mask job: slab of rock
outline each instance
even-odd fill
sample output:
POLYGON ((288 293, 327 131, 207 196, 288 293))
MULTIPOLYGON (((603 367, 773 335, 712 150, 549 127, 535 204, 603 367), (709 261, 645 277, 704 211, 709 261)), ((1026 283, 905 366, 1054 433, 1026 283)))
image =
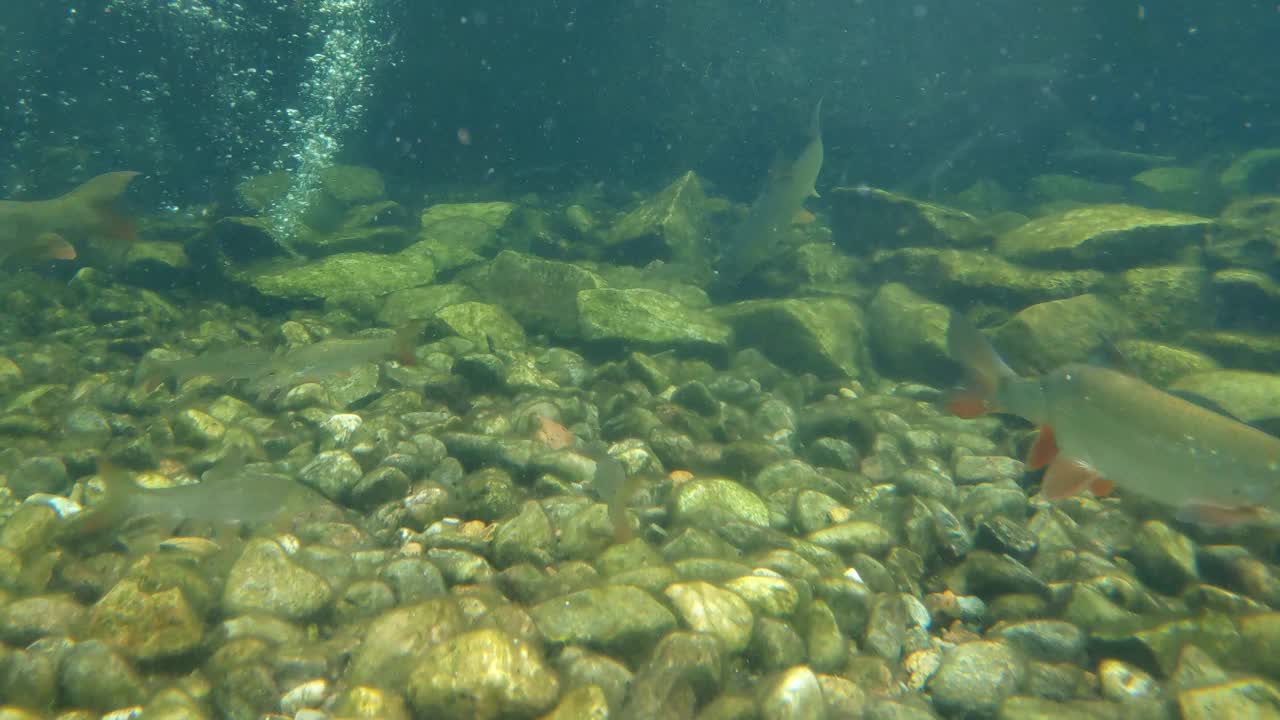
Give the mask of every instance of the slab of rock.
POLYGON ((1280 406, 1280 375, 1242 370, 1209 370, 1185 375, 1172 385, 1172 389, 1190 392, 1213 401, 1234 416, 1246 422, 1277 417, 1280 406))
POLYGON ((262 263, 233 274, 267 299, 299 303, 309 303, 350 295, 379 297, 395 291, 430 284, 436 271, 429 258, 401 253, 389 255, 370 253, 342 253, 311 261, 285 260, 262 263))
POLYGON ((627 213, 609 228, 603 238, 605 246, 630 264, 644 265, 654 260, 673 260, 690 264, 702 264, 709 260, 709 217, 712 207, 703 190, 701 180, 690 170, 678 178, 660 192, 627 213))
POLYGON ((1212 327, 1215 319, 1214 304, 1210 295, 1210 276, 1200 265, 1168 265, 1153 267, 1139 267, 1125 271, 1114 278, 1111 295, 1113 302, 1132 323, 1134 331, 1142 335, 1155 338, 1168 338, 1178 336, 1190 329, 1212 327))
POLYGON ((1257 269, 1274 275, 1280 268, 1280 195, 1267 195, 1240 199, 1228 205, 1222 212, 1209 234, 1206 253, 1215 265, 1257 269))
POLYGON ((558 676, 550 669, 536 646, 498 629, 481 629, 458 635, 430 648, 410 675, 406 690, 410 701, 419 716, 448 720, 496 720, 500 718, 530 718, 539 716, 555 706, 560 686, 558 676))
POLYGON ((946 346, 946 337, 951 310, 944 305, 933 302, 900 283, 886 283, 879 288, 871 302, 868 317, 871 347, 879 368, 886 374, 896 378, 908 378, 933 383, 956 374, 956 365, 949 357, 946 346))
POLYGON ((961 304, 979 301, 1001 305, 1018 307, 1095 291, 1104 283, 1105 274, 1096 270, 1038 270, 1014 264, 990 253, 930 248, 905 248, 876 252, 872 259, 877 275, 884 280, 901 282, 940 301, 952 304, 961 304))
POLYGON ((837 245, 851 253, 860 254, 876 249, 909 246, 944 247, 972 247, 989 245, 994 238, 985 225, 972 215, 964 211, 915 199, 908 196, 876 188, 862 187, 840 187, 825 193, 832 208, 833 238, 837 245))
POLYGON ((432 318, 441 309, 458 303, 480 300, 479 294, 467 285, 452 283, 444 283, 403 289, 391 293, 386 296, 376 318, 382 324, 396 329, 412 321, 432 318))
POLYGON ((489 300, 507 308, 518 321, 535 332, 544 332, 560 338, 572 338, 577 336, 579 329, 577 298, 579 291, 605 288, 606 282, 597 274, 571 263, 550 260, 511 251, 502 251, 482 272, 471 278, 471 284, 489 300))
POLYGON ((1280 184, 1280 148, 1259 148, 1247 152, 1232 162, 1220 175, 1218 179, 1220 184, 1226 192, 1232 195, 1246 195, 1274 191, 1280 184))
POLYGON ((688 306, 667 293, 641 288, 624 289, 602 288, 579 291, 575 297, 581 337, 589 341, 623 343, 632 348, 652 350, 677 349, 701 353, 726 351, 732 336, 730 328, 707 311, 688 306))
POLYGON ((531 608, 530 612, 541 633, 548 641, 558 644, 580 644, 608 651, 634 652, 637 647, 650 647, 677 625, 675 616, 647 592, 631 585, 605 585, 550 599, 531 608))
POLYGON ((737 303, 717 309, 717 316, 732 325, 738 346, 758 348, 774 362, 797 372, 811 372, 823 378, 844 377, 853 378, 868 377, 872 372, 866 326, 862 311, 857 305, 842 299, 823 298, 819 299, 783 299, 753 300, 737 303))
POLYGON ((1078 208, 1038 218, 1000 236, 996 243, 996 251, 1007 260, 1042 267, 1069 269, 1088 268, 1110 270, 1169 261, 1178 258, 1185 250, 1201 246, 1212 220, 1193 215, 1120 204, 1106 204, 1078 208))
POLYGON ((418 241, 405 250, 405 254, 431 258, 436 268, 442 272, 453 270, 482 262, 497 252, 501 232, 517 209, 515 204, 507 202, 439 204, 425 209, 421 216, 421 228, 418 241))
POLYGON ((1085 361, 1100 349, 1107 338, 1126 335, 1130 330, 1127 319, 1112 306, 1095 295, 1088 294, 1072 298, 1041 303, 1022 310, 997 330, 994 340, 996 345, 1015 368, 1027 373, 1036 374, 1056 368, 1068 362, 1085 361))

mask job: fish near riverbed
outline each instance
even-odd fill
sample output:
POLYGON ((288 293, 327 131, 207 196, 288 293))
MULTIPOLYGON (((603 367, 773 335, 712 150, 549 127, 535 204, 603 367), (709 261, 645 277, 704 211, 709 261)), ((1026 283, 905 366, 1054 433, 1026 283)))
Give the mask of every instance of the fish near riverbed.
POLYGON ((132 241, 136 236, 132 221, 116 212, 115 204, 139 172, 121 171, 99 175, 57 198, 39 201, 0 201, 0 263, 11 256, 38 260, 47 259, 69 260, 77 257, 77 251, 72 242, 92 238, 111 238, 132 241))
POLYGON ((820 124, 822 101, 819 100, 812 114, 806 145, 791 163, 779 163, 771 170, 767 183, 744 217, 735 227, 728 241, 723 247, 717 269, 720 282, 726 284, 736 283, 756 268, 774 257, 789 228, 803 209, 803 202, 810 197, 818 197, 815 185, 823 163, 824 153, 820 124))
POLYGON ((948 333, 949 354, 969 370, 970 386, 949 401, 950 410, 962 417, 973 417, 991 411, 1021 416, 1042 428, 1027 462, 1032 469, 1046 468, 1041 493, 1048 499, 1063 498, 1089 488, 1097 495, 1109 494, 1112 485, 1176 508, 1180 518, 1212 526, 1229 526, 1260 521, 1280 509, 1280 439, 1115 370, 1081 363, 1070 363, 1037 378, 1022 378, 1011 370, 983 335, 963 317, 953 313, 948 333))

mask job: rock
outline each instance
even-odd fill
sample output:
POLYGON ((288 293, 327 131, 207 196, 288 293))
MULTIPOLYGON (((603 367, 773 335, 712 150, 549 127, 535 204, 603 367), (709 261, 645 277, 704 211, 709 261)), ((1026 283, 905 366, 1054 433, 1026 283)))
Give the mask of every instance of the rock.
POLYGON ((1016 307, 1079 295, 1098 290, 1106 276, 1098 270, 1040 270, 1015 264, 989 253, 931 248, 903 248, 876 252, 872 258, 875 274, 885 281, 901 282, 939 301, 957 305, 977 301, 1016 307))
POLYGON ((590 341, 620 344, 639 349, 664 350, 673 349, 704 353, 723 354, 731 341, 731 332, 728 327, 705 311, 687 306, 672 296, 653 289, 602 289, 579 290, 576 300, 579 328, 583 338, 590 341))
POLYGON ((79 631, 88 613, 85 608, 67 594, 29 596, 14 600, 0 608, 0 640, 17 647, 26 646, 43 637, 66 638, 74 636, 79 631))
POLYGON ((308 618, 327 606, 333 595, 333 590, 323 577, 294 562, 277 542, 266 538, 251 541, 233 565, 227 578, 223 599, 227 611, 232 613, 267 612, 293 621, 308 618))
POLYGON ((887 283, 880 286, 871 303, 868 315, 868 324, 872 350, 880 367, 896 378, 907 378, 936 383, 938 379, 954 375, 956 370, 954 361, 949 357, 946 346, 946 335, 951 310, 944 305, 932 302, 900 283, 887 283))
POLYGON ((1252 614, 1238 619, 1238 623, 1244 644, 1243 651, 1245 656, 1249 658, 1251 667, 1271 677, 1277 677, 1280 673, 1280 612, 1271 611, 1252 614))
POLYGON ((719 639, 728 653, 740 653, 746 648, 751 638, 754 621, 750 606, 736 594, 705 582, 674 583, 665 589, 664 593, 670 600, 685 625, 695 632, 705 633, 719 639))
POLYGON ((1223 718, 1280 718, 1280 691, 1270 682, 1256 678, 1247 678, 1180 691, 1177 695, 1177 703, 1183 720, 1217 720, 1223 718))
POLYGON ((1086 268, 1112 270, 1177 259, 1184 250, 1200 246, 1212 221, 1198 216, 1126 205, 1110 204, 1085 207, 1038 218, 1001 236, 996 243, 996 252, 1006 259, 1039 267, 1066 269, 1086 268))
POLYGON ((1043 174, 1032 177, 1028 184, 1028 194, 1047 207, 1059 207, 1122 201, 1125 188, 1115 184, 1107 183, 1074 175, 1058 174, 1043 174))
POLYGON ((1274 191, 1280 181, 1280 148, 1259 148, 1248 151, 1234 160, 1219 176, 1218 182, 1228 194, 1236 196, 1253 195, 1274 191))
POLYGON ((539 503, 535 501, 527 501, 522 505, 519 513, 512 517, 499 523, 493 540, 493 556, 495 564, 502 568, 521 562, 529 562, 542 565, 550 564, 551 558, 549 551, 554 543, 552 524, 539 503))
POLYGON ((750 490, 735 482, 722 478, 696 478, 680 485, 672 497, 670 509, 672 525, 678 527, 697 527, 712 530, 727 522, 743 522, 760 527, 767 527, 769 523, 769 511, 762 499, 750 490))
POLYGON ((1099 685, 1102 696, 1106 699, 1116 702, 1125 702, 1161 699, 1163 695, 1160 684, 1154 677, 1133 665, 1114 659, 1103 659, 1098 666, 1099 685))
POLYGON ((479 295, 468 285, 445 283, 402 289, 388 294, 377 316, 379 323, 392 327, 399 328, 413 321, 430 319, 441 309, 459 303, 479 300, 479 295))
POLYGON ((967 643, 945 650, 940 668, 928 684, 928 691, 938 709, 949 716, 974 716, 993 715, 1005 699, 1017 693, 1027 677, 1027 665, 1016 651, 1001 643, 980 641, 967 643))
POLYGON ((214 223, 207 234, 201 235, 185 247, 185 251, 198 267, 208 265, 216 267, 223 261, 242 263, 274 258, 295 256, 296 252, 285 240, 279 237, 268 220, 254 217, 223 217, 214 223))
POLYGON ((115 584, 110 591, 95 603, 90 612, 88 634, 107 643, 129 658, 146 662, 183 655, 197 648, 203 639, 204 627, 200 617, 177 586, 154 592, 146 592, 137 580, 125 579, 115 584))
POLYGON ((488 299, 509 310, 518 321, 533 331, 546 333, 559 338, 575 338, 579 332, 577 297, 579 291, 599 289, 605 287, 605 281, 597 274, 571 263, 550 260, 504 250, 481 272, 469 280, 488 299))
POLYGON ((1100 349, 1106 338, 1124 335, 1129 329, 1128 320, 1113 307, 1095 295, 1083 295, 1073 298, 1045 302, 1023 309, 996 331, 994 342, 1014 368, 1033 374, 1051 370, 1069 362, 1083 362, 1100 349))
POLYGON ((682 264, 703 265, 709 261, 710 251, 707 241, 709 234, 709 203, 702 187, 702 181, 690 170, 678 178, 656 195, 646 200, 619 219, 604 234, 603 243, 614 254, 629 264, 644 265, 655 260, 674 261, 682 264))
POLYGON ((430 258, 438 272, 447 272, 478 263, 493 255, 498 250, 500 234, 518 208, 510 202, 487 202, 483 203, 439 204, 427 208, 422 214, 419 241, 404 251, 406 255, 430 258))
POLYGON ((827 712, 822 690, 813 671, 808 666, 796 666, 785 671, 761 690, 759 700, 761 720, 825 720, 827 712))
POLYGON ((350 682, 362 685, 370 685, 399 691, 408 679, 411 672, 428 650, 461 633, 466 628, 462 613, 455 599, 441 597, 420 603, 387 611, 371 622, 363 636, 360 646, 352 658, 347 674, 350 682))
MULTIPOLYGON (((353 720, 411 720, 411 714, 405 701, 399 691, 390 691, 364 686, 356 686, 344 690, 334 700, 331 709, 326 705, 333 717, 346 718, 353 720)), ((294 718, 308 717, 303 713, 297 713, 294 718)))
POLYGON ((994 238, 978 219, 964 211, 922 201, 882 189, 865 187, 839 187, 825 193, 832 210, 833 237, 837 245, 849 252, 859 254, 878 249, 884 244, 891 243, 893 247, 911 246, 932 247, 974 247, 988 245, 994 238))
POLYGON ((142 681, 130 665, 105 644, 95 640, 88 640, 74 645, 63 659, 59 672, 59 683, 67 704, 74 707, 89 708, 99 712, 106 712, 140 703, 144 697, 142 681))
POLYGON ((418 716, 454 720, 495 720, 502 717, 532 717, 540 715, 553 707, 559 694, 559 678, 546 664, 537 648, 525 641, 496 629, 479 629, 450 638, 428 649, 410 675, 405 691, 418 716))
POLYGON ((20 497, 26 497, 36 493, 63 494, 68 490, 71 482, 66 467, 58 457, 37 455, 25 458, 8 473, 8 487, 20 497))
POLYGON ((1187 584, 1197 581, 1199 577, 1197 565, 1195 542, 1158 520, 1148 520, 1141 525, 1133 543, 1132 559, 1143 581, 1158 591, 1173 595, 1178 594, 1187 584))
POLYGON ((189 408, 178 413, 173 422, 174 438, 180 442, 198 448, 206 448, 220 440, 226 433, 226 425, 209 414, 193 408, 189 408))
POLYGON ((1131 196, 1138 205, 1196 214, 1216 215, 1221 208, 1225 193, 1219 188, 1214 186, 1213 181, 1202 168, 1173 166, 1147 169, 1132 177, 1130 181, 1131 196))
POLYGON ((1212 292, 1218 303, 1219 326, 1264 331, 1274 329, 1275 312, 1280 306, 1280 285, 1268 274, 1262 271, 1248 268, 1228 268, 1214 272, 1211 278, 1212 292))
POLYGON ((738 347, 756 347, 774 362, 795 372, 811 372, 823 378, 861 378, 870 376, 872 366, 868 349, 866 328, 862 312, 858 306, 845 300, 830 298, 811 299, 771 299, 740 302, 717 309, 717 316, 732 326, 738 347))
POLYGON ((429 259, 413 256, 406 251, 391 255, 358 252, 336 254, 312 261, 284 260, 258 263, 242 271, 233 271, 233 278, 244 283, 269 300, 296 303, 312 303, 344 296, 362 296, 376 298, 398 290, 426 285, 434 278, 435 270, 429 259))
POLYGON ((469 340, 480 350, 515 350, 526 346, 525 331, 518 322, 499 305, 476 302, 462 302, 449 305, 437 311, 431 324, 432 329, 443 335, 455 335, 469 340))
POLYGON ((1070 623, 1057 620, 1027 620, 1000 624, 988 631, 987 637, 994 640, 1000 640, 1022 653, 1024 657, 1047 663, 1061 663, 1082 664, 1086 658, 1086 637, 1083 631, 1070 623))
POLYGON ((548 641, 558 644, 582 644, 604 650, 634 653, 637 649, 650 647, 664 634, 677 626, 674 615, 647 593, 635 587, 626 585, 606 585, 547 600, 531 608, 530 612, 540 631, 548 641))
POLYGON ((767 574, 751 574, 725 581, 724 587, 740 596, 757 613, 764 616, 776 618, 790 618, 800 607, 800 595, 795 584, 783 578, 767 574))
POLYGON ((351 491, 360 481, 363 473, 359 464, 348 452, 341 450, 330 450, 318 453, 298 471, 298 481, 316 490, 331 500, 339 502, 345 500, 351 491))
POLYGON ((414 242, 414 237, 406 225, 409 219, 408 212, 398 203, 390 200, 353 207, 337 220, 336 225, 319 230, 305 226, 299 227, 294 242, 294 248, 311 258, 352 252, 392 253, 404 250, 414 242))
POLYGON ((565 692, 554 710, 543 717, 543 720, 580 720, 584 719, 599 720, 604 720, 610 716, 610 704, 603 690, 598 685, 586 685, 565 692))
POLYGON ((1208 273, 1200 266, 1170 265, 1155 267, 1140 267, 1125 271, 1118 276, 1111 294, 1114 304, 1121 310, 1132 325, 1133 331, 1152 338, 1166 338, 1178 336, 1190 329, 1212 327, 1215 319, 1214 305, 1211 299, 1208 273))
POLYGON ((1188 346, 1205 353, 1224 365, 1241 370, 1254 370, 1269 371, 1275 368, 1274 359, 1280 352, 1280 334, 1234 331, 1196 330, 1186 334, 1184 341, 1188 346))
POLYGON ((1209 399, 1237 418, 1245 422, 1275 418, 1280 407, 1280 375, 1239 370, 1209 370, 1183 376, 1173 384, 1172 389, 1191 393, 1209 399))
POLYGON ((1192 350, 1141 339, 1127 339, 1116 342, 1117 348, 1132 372, 1157 387, 1168 387, 1184 376, 1195 373, 1218 369, 1218 364, 1209 356, 1192 350))
POLYGON ((832 525, 812 533, 805 539, 815 544, 833 551, 843 556, 848 554, 861 553, 872 556, 882 556, 894 543, 894 536, 877 523, 856 520, 852 520, 832 525))
POLYGON ((1229 267, 1259 270, 1273 277, 1280 268, 1280 195, 1273 194, 1243 198, 1231 203, 1224 209, 1209 234, 1206 255, 1215 267, 1229 267))
POLYGON ((124 256, 124 265, 121 271, 122 279, 130 284, 157 290, 170 289, 189 282, 191 278, 192 264, 182 244, 177 242, 153 241, 141 241, 130 244, 124 256))

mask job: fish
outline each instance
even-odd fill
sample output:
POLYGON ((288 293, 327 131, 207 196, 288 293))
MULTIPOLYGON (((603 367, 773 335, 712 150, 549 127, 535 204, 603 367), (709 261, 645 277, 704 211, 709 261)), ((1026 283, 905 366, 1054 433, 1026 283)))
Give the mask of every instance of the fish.
POLYGON ((969 418, 992 412, 1018 415, 1041 428, 1026 461, 1031 469, 1046 468, 1040 494, 1051 501, 1087 490, 1104 497, 1116 486, 1174 509, 1177 518, 1210 527, 1226 527, 1271 521, 1280 505, 1280 439, 1122 372, 1087 363, 1069 363, 1038 377, 1022 377, 1011 370, 984 335, 963 317, 953 313, 947 335, 948 353, 969 371, 969 386, 948 399, 948 408, 956 415, 969 418))
POLYGON ((74 260, 78 253, 72 242, 94 238, 110 238, 131 241, 136 240, 136 230, 133 221, 118 213, 114 205, 139 173, 132 171, 119 171, 98 175, 59 197, 40 201, 0 200, 0 263, 13 256, 36 260, 74 260))
POLYGON ((563 425, 544 415, 537 415, 539 425, 534 434, 535 440, 554 450, 568 449, 582 454, 595 464, 590 485, 597 497, 606 504, 607 513, 614 530, 616 542, 623 543, 629 541, 634 535, 627 512, 630 501, 644 484, 644 478, 640 473, 629 477, 621 462, 609 454, 607 446, 601 442, 580 442, 573 432, 563 425))
POLYGON ((791 163, 775 165, 764 188, 750 207, 746 215, 735 227, 721 254, 717 267, 720 282, 728 284, 736 283, 757 267, 774 257, 794 220, 799 216, 804 202, 811 197, 819 197, 815 184, 823 164, 824 152, 821 134, 821 117, 822 99, 817 102, 812 115, 806 145, 791 163))
POLYGON ((232 455, 204 472, 201 482, 162 488, 144 488, 133 482, 128 473, 105 460, 98 460, 98 475, 105 489, 101 499, 86 510, 69 517, 63 532, 63 537, 76 538, 89 537, 120 526, 127 520, 137 517, 163 516, 173 521, 174 528, 183 521, 260 524, 267 523, 288 512, 329 504, 319 493, 285 475, 247 467, 239 456, 232 455))

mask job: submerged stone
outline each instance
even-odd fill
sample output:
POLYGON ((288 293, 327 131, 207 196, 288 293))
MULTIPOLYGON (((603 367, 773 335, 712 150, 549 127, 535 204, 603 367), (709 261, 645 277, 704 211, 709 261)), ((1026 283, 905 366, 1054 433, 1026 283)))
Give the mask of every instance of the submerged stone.
POLYGON ((1001 236, 996 242, 996 251, 1004 258, 1037 266, 1068 269, 1087 268, 1111 270, 1177 258, 1182 251, 1202 244, 1211 220, 1198 216, 1117 204, 1108 204, 1080 208, 1036 219, 1001 236))

